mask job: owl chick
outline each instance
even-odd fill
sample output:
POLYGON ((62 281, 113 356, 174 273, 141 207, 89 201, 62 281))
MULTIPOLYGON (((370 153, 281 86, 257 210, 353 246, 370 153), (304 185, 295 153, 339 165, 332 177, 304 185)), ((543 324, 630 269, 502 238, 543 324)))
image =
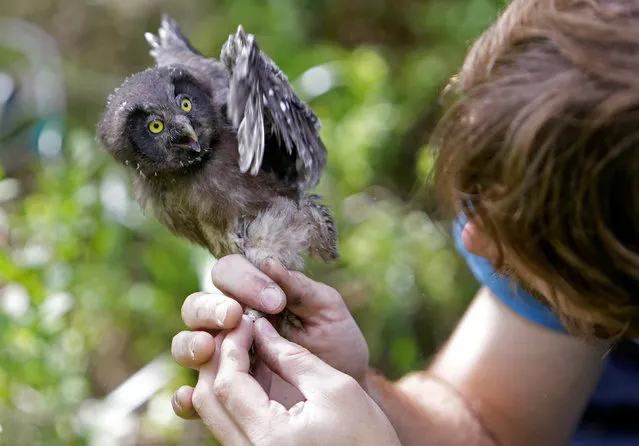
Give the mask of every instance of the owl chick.
POLYGON ((306 192, 317 185, 326 162, 326 149, 319 136, 320 124, 315 114, 295 93, 287 78, 269 57, 260 50, 252 34, 246 35, 240 26, 236 34, 230 35, 222 50, 220 60, 206 58, 194 49, 173 20, 165 15, 157 36, 145 33, 157 66, 131 76, 111 95, 98 127, 98 136, 105 150, 131 171, 136 199, 173 233, 205 247, 217 258, 234 253, 242 254, 259 267, 267 258, 273 258, 289 269, 302 269, 304 252, 327 262, 338 258, 336 228, 328 208, 319 202, 320 197, 306 192))

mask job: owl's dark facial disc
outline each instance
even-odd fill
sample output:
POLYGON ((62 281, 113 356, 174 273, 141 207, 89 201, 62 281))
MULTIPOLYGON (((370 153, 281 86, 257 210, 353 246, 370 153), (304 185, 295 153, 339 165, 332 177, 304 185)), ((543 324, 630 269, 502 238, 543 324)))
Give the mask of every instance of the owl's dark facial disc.
POLYGON ((158 106, 154 103, 144 105, 130 116, 128 126, 130 143, 133 149, 127 154, 134 158, 136 168, 145 174, 159 174, 165 172, 175 172, 197 164, 209 153, 211 136, 206 124, 199 121, 197 117, 189 116, 169 106, 158 106))
POLYGON ((177 172, 196 166, 212 154, 216 134, 215 129, 221 125, 221 112, 214 107, 211 92, 206 82, 199 82, 181 67, 164 67, 147 70, 128 78, 112 97, 99 128, 99 134, 105 148, 119 161, 138 170, 146 176, 177 172))

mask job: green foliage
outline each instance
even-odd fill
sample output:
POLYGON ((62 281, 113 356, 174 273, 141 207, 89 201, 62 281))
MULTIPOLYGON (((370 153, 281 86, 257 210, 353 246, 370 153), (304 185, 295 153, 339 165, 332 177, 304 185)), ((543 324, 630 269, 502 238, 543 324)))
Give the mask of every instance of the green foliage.
MULTIPOLYGON (((323 121, 322 135, 329 150, 329 165, 318 190, 335 211, 340 233, 340 261, 331 265, 310 263, 306 273, 339 289, 369 340, 373 365, 392 378, 423 366, 449 333, 477 287, 450 243, 447 221, 434 221, 423 211, 436 205, 415 191, 430 191, 433 160, 427 137, 438 115, 437 95, 463 59, 468 43, 494 19, 502 2, 486 0, 457 0, 403 1, 400 10, 390 1, 353 2, 361 8, 358 20, 335 0, 312 2, 241 0, 191 1, 177 8, 175 3, 151 2, 63 2, 59 12, 45 0, 26 0, 11 6, 9 12, 41 24, 57 37, 64 57, 69 99, 69 117, 62 158, 33 164, 28 174, 14 174, 28 188, 21 197, 3 203, 7 235, 0 256, 0 445, 82 445, 97 441, 100 430, 82 415, 136 371, 168 353, 172 336, 183 329, 179 310, 184 297, 208 284, 211 259, 206 252, 175 237, 139 210, 124 172, 101 151, 94 139, 94 128, 107 94, 129 73, 151 64, 141 33, 156 29, 161 9, 173 14, 204 53, 216 56, 227 35, 241 22, 286 72, 323 121), (323 82, 328 90, 317 96, 312 92, 323 82)), ((179 422, 172 414, 168 398, 179 385, 194 382, 195 375, 172 364, 165 371, 170 381, 134 414, 141 421, 131 444, 203 444, 194 433, 196 424, 179 422)))

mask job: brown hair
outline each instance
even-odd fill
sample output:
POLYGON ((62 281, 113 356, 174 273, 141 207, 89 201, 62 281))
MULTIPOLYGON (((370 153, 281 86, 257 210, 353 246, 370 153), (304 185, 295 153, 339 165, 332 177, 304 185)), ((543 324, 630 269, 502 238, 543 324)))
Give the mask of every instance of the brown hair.
POLYGON ((639 0, 514 0, 497 22, 476 41, 449 90, 459 96, 440 123, 434 138, 439 151, 435 174, 440 200, 452 215, 462 212, 478 220, 500 252, 496 267, 523 267, 554 289, 542 297, 575 332, 603 337, 639 334, 639 0))

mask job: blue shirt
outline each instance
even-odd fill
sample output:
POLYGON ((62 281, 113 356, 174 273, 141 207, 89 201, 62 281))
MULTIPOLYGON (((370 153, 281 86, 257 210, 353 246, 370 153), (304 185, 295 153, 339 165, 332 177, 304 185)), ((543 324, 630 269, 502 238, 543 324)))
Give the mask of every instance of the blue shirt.
MULTIPOLYGON (((608 356, 608 362, 598 385, 593 394, 579 426, 569 446, 622 446, 639 445, 639 345, 631 340, 618 344, 608 356)), ((461 235, 465 222, 463 218, 453 223, 453 232, 456 248, 462 255, 477 280, 488 288, 512 310, 534 323, 553 331, 566 332, 559 320, 552 310, 539 302, 507 278, 496 274, 490 263, 486 259, 469 253, 462 244, 461 235)))

